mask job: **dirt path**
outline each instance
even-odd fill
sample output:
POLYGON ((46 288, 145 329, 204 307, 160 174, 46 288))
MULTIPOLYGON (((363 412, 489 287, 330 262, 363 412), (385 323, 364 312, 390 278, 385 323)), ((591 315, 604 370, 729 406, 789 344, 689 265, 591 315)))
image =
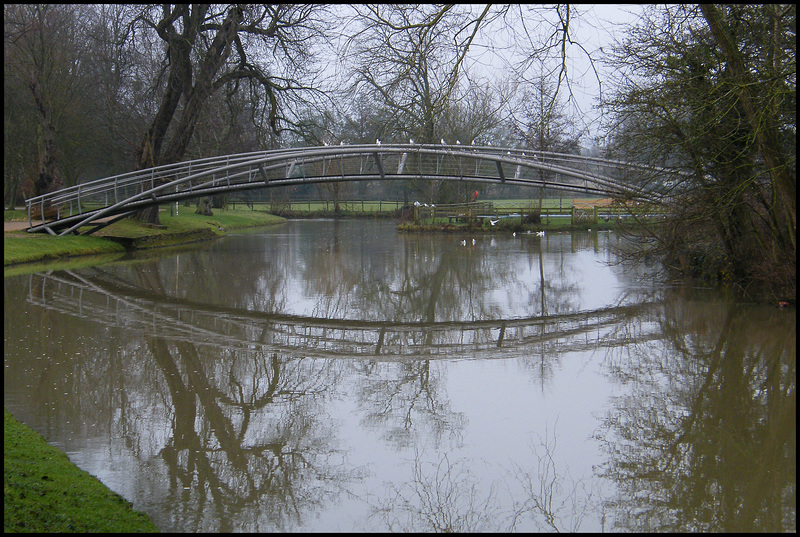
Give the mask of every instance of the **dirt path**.
MULTIPOLYGON (((29 226, 28 222, 24 221, 5 221, 4 224, 4 232, 17 231, 21 231, 27 229, 29 226)), ((33 221, 34 225, 42 223, 40 221, 33 221)))

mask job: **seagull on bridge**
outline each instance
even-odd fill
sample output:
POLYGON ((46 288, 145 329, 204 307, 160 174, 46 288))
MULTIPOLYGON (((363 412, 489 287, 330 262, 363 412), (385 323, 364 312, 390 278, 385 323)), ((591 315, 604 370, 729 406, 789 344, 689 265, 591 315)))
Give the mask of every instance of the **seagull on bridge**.
POLYGON ((414 142, 413 138, 410 138, 409 142, 411 143, 409 144, 414 144, 414 142))
POLYGON ((377 145, 381 145, 381 141, 380 139, 376 139, 376 143, 377 145))
POLYGON ((461 144, 460 140, 456 140, 456 144, 458 145, 462 145, 461 144))
POLYGON ((440 141, 442 145, 446 145, 446 143, 443 137, 440 141))
POLYGON ((342 146, 346 144, 345 143, 342 139, 342 141, 340 141, 340 145, 342 146))

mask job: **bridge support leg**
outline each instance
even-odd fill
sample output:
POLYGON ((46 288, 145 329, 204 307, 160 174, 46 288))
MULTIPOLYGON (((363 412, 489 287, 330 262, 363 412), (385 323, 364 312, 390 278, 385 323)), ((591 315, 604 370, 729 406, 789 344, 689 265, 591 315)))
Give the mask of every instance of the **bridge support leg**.
POLYGON ((383 346, 385 333, 385 327, 382 327, 379 334, 379 339, 376 347, 375 354, 380 354, 381 347, 383 346))

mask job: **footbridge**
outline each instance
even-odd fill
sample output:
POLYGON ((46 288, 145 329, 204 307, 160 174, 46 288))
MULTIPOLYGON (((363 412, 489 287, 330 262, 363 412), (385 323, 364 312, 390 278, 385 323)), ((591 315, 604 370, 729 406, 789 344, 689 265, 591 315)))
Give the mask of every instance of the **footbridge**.
POLYGON ((650 168, 638 164, 576 155, 484 146, 401 144, 377 144, 307 147, 219 156, 160 166, 83 183, 26 200, 29 232, 46 232, 54 235, 89 234, 113 222, 149 207, 234 191, 342 181, 463 181, 540 187, 657 203, 662 199, 663 192, 643 185, 653 185, 653 172, 663 178, 654 184, 666 184, 674 171, 650 168))

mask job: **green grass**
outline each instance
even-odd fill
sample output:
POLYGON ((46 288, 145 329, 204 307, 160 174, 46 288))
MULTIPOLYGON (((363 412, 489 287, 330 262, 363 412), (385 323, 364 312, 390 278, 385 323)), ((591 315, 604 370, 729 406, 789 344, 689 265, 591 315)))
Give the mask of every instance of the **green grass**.
POLYGON ((80 256, 124 251, 125 249, 122 245, 107 239, 89 236, 74 236, 56 237, 40 234, 12 233, 4 234, 4 266, 7 265, 61 258, 71 256, 80 256))
POLYGON ((4 409, 4 532, 82 533, 87 532, 138 533, 151 533, 159 531, 147 515, 133 510, 131 504, 117 494, 112 492, 95 477, 75 466, 64 453, 49 444, 39 435, 15 419, 8 411, 4 409))
POLYGON ((27 221, 27 211, 25 210, 13 209, 15 210, 4 210, 4 221, 27 221))
POLYGON ((180 207, 178 216, 172 216, 167 212, 162 212, 160 216, 163 229, 146 226, 133 219, 124 219, 106 227, 89 236, 69 236, 59 237, 43 234, 31 234, 24 232, 14 232, 4 233, 4 266, 45 261, 61 260, 72 257, 123 252, 127 249, 138 249, 171 246, 215 238, 232 229, 274 224, 284 222, 283 218, 250 209, 216 210, 213 216, 196 215, 192 207, 180 207))

